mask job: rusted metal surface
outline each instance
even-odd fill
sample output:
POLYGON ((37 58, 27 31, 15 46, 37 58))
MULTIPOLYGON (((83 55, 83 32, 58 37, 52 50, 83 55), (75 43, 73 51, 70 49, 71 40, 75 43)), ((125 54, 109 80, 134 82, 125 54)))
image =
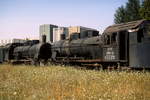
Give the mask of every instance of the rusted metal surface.
POLYGON ((109 27, 105 29, 104 33, 110 34, 108 33, 110 33, 122 31, 132 29, 138 28, 139 26, 140 25, 145 21, 147 20, 137 20, 139 21, 134 21, 126 23, 118 24, 117 24, 110 26, 109 27))
POLYGON ((87 63, 93 63, 102 62, 104 60, 100 59, 94 59, 92 60, 72 60, 72 62, 76 62, 87 63))
POLYGON ((128 61, 126 60, 115 60, 109 61, 102 59, 85 59, 87 60, 81 59, 75 59, 77 60, 73 59, 60 59, 55 62, 72 62, 85 63, 107 63, 111 62, 109 63, 117 62, 115 63, 119 62, 123 62, 124 63, 128 61))

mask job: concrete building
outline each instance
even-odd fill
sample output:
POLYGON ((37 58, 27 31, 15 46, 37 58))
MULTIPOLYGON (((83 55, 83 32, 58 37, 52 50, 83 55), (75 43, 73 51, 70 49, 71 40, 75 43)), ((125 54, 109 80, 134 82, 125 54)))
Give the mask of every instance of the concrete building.
POLYGON ((53 34, 54 32, 53 37, 53 42, 54 42, 64 39, 68 36, 68 28, 66 27, 59 27, 57 28, 53 28, 53 34))
POLYGON ((44 25, 40 25, 39 33, 40 31, 39 35, 40 34, 39 40, 40 38, 40 42, 42 39, 42 35, 46 35, 46 42, 53 42, 53 37, 54 33, 53 32, 53 28, 57 28, 58 26, 50 24, 42 24, 44 25))
POLYGON ((67 29, 69 29, 69 33, 68 37, 69 35, 69 39, 72 34, 76 34, 76 37, 78 33, 79 35, 78 34, 79 38, 84 38, 89 37, 96 36, 100 33, 95 29, 90 28, 79 26, 73 26, 72 28, 72 26, 67 29))

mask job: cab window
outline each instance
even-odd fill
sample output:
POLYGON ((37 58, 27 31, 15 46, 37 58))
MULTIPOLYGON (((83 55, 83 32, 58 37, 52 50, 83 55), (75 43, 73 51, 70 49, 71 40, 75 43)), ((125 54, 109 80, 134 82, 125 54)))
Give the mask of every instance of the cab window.
POLYGON ((117 33, 113 33, 111 36, 111 44, 116 44, 117 37, 116 39, 117 36, 117 33))

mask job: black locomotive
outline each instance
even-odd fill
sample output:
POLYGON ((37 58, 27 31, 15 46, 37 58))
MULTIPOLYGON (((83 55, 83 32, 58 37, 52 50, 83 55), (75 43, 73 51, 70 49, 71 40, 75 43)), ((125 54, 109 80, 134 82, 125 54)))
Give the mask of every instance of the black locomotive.
MULTIPOLYGON (((150 20, 137 20, 139 21, 134 21, 126 23, 113 25, 106 28, 102 35, 88 38, 81 39, 76 37, 77 38, 70 38, 65 40, 61 40, 52 44, 46 43, 44 39, 45 38, 47 37, 43 36, 43 42, 41 43, 34 41, 27 43, 12 43, 0 48, 0 62, 14 60, 19 61, 24 60, 28 60, 35 63, 38 63, 42 61, 46 62, 48 59, 52 59, 50 61, 62 63, 76 64, 85 65, 92 65, 90 64, 97 65, 102 67, 115 66, 124 66, 132 68, 150 68, 150 59, 149 61, 150 53, 150 20)), ((83 35, 79 33, 77 34, 74 35, 83 35)))
POLYGON ((5 46, 0 48, 0 62, 7 62, 20 63, 18 62, 24 63, 28 63, 26 62, 36 65, 38 64, 38 66, 41 62, 44 63, 51 57, 51 52, 50 54, 51 49, 51 45, 50 44, 45 42, 46 37, 44 35, 43 38, 44 39, 42 43, 39 43, 39 40, 26 41, 25 43, 14 43, 8 44, 5 46))
POLYGON ((140 21, 135 21, 126 23, 109 26, 104 32, 101 36, 94 37, 83 39, 79 39, 71 40, 73 39, 66 40, 62 40, 54 43, 52 47, 52 58, 54 61, 74 63, 85 64, 99 64, 99 65, 104 67, 111 66, 128 66, 132 68, 150 68, 150 59, 149 61, 150 53, 150 21, 148 20, 138 20, 140 21))

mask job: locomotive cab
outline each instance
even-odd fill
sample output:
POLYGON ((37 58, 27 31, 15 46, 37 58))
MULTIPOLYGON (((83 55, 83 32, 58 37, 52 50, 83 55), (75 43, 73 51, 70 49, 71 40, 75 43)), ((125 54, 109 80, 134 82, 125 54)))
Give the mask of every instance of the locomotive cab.
POLYGON ((124 64, 122 63, 127 64, 128 56, 128 32, 124 30, 122 31, 115 32, 115 31, 111 33, 104 33, 103 36, 104 45, 103 46, 103 58, 105 62, 116 62, 114 63, 122 62, 120 63, 124 64))
POLYGON ((104 61, 112 62, 116 62, 121 64, 124 65, 129 66, 133 68, 149 68, 150 66, 149 58, 150 56, 150 52, 149 54, 150 48, 150 21, 148 20, 137 20, 139 21, 134 21, 126 23, 118 24, 107 27, 103 34, 104 40, 103 38, 104 43, 103 50, 103 55, 104 61))

